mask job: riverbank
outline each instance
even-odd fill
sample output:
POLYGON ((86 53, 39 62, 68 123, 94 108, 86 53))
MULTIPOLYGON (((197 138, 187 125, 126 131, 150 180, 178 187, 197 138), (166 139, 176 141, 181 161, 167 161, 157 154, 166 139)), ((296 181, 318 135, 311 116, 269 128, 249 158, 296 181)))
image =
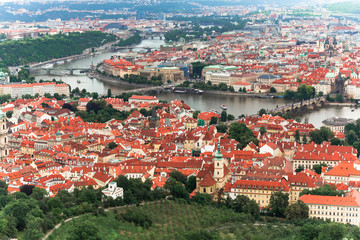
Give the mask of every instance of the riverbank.
MULTIPOLYGON (((49 64, 55 64, 55 63, 60 61, 69 62, 71 61, 89 57, 93 56, 95 53, 95 55, 105 53, 114 51, 111 48, 112 45, 117 43, 119 40, 116 41, 107 43, 99 47, 94 49, 94 53, 91 52, 91 48, 87 49, 84 50, 82 54, 71 55, 66 57, 61 58, 53 59, 43 62, 32 63, 28 64, 30 68, 35 68, 43 66, 49 64)), ((18 66, 18 68, 23 67, 25 66, 18 66)))
POLYGON ((134 91, 136 91, 136 89, 148 87, 152 87, 150 85, 142 84, 128 83, 130 82, 123 81, 118 78, 107 76, 104 75, 95 71, 91 71, 91 73, 93 76, 95 78, 100 81, 105 82, 112 85, 120 85, 128 87, 133 87, 134 91))
POLYGON ((219 95, 234 96, 241 96, 252 97, 269 98, 279 98, 279 96, 275 94, 267 93, 250 93, 232 92, 228 91, 212 90, 203 90, 204 95, 205 94, 210 94, 208 95, 215 94, 219 95))
POLYGON ((332 106, 348 107, 358 107, 354 105, 356 104, 349 102, 340 103, 332 102, 328 102, 327 105, 332 106))

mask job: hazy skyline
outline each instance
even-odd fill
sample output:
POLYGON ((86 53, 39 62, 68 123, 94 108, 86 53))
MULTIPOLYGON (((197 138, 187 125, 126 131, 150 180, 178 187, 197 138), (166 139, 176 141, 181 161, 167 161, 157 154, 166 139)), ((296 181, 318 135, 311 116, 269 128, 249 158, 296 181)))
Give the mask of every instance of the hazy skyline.
MULTIPOLYGON (((19 3, 24 3, 39 2, 43 3, 52 2, 88 2, 88 0, 1 0, 2 3, 8 2, 19 3)), ((313 2, 317 4, 324 4, 340 2, 360 2, 360 0, 314 0, 313 2)), ((118 2, 115 0, 101 0, 97 2, 118 2)), ((299 0, 299 2, 310 2, 307 0, 299 0)), ((197 1, 195 0, 191 2, 203 2, 201 1, 197 1)), ((215 1, 218 2, 229 2, 227 1, 215 1)), ((237 1, 240 2, 242 1, 237 1)))

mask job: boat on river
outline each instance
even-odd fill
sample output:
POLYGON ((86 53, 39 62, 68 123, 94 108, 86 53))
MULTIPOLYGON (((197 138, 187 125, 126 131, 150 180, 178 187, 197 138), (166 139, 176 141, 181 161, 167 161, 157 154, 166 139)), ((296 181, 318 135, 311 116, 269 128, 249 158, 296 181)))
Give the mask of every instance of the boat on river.
POLYGON ((191 88, 178 87, 174 87, 173 90, 174 93, 192 94, 202 94, 203 92, 202 90, 191 88))
POLYGON ((227 106, 225 104, 221 104, 221 106, 220 106, 223 110, 227 110, 227 106))
POLYGON ((259 95, 256 97, 261 98, 274 98, 274 96, 272 95, 259 95))

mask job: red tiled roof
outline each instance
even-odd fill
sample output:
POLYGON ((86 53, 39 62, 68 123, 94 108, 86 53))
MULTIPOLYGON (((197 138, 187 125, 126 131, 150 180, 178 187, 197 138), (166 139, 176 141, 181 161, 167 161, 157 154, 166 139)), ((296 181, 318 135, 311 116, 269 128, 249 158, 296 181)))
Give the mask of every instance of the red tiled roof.
POLYGON ((300 200, 307 204, 313 204, 326 205, 345 206, 359 206, 359 205, 355 200, 354 198, 350 197, 329 196, 311 195, 304 195, 299 198, 299 200, 300 200))
POLYGON ((216 182, 213 178, 210 172, 209 171, 199 183, 199 186, 204 187, 206 187, 213 186, 216 182))

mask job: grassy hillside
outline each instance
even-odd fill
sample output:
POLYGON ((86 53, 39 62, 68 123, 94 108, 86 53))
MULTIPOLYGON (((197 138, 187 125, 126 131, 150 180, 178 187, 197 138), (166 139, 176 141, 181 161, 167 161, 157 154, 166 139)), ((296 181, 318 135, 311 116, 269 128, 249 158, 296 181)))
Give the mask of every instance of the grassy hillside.
POLYGON ((145 206, 137 207, 152 220, 152 224, 148 229, 125 221, 118 217, 126 212, 126 208, 123 208, 97 216, 89 215, 83 216, 68 222, 63 225, 52 234, 48 239, 53 240, 76 239, 71 237, 73 229, 78 227, 77 224, 88 221, 96 224, 97 230, 102 239, 112 240, 119 239, 154 239, 158 240, 167 239, 185 240, 190 239, 259 239, 296 239, 296 234, 300 228, 293 225, 278 224, 268 224, 261 222, 254 224, 252 217, 241 213, 236 213, 228 209, 221 209, 210 206, 202 206, 194 204, 178 203, 174 201, 167 201, 160 203, 149 203, 145 206))
POLYGON ((266 218, 266 223, 262 217, 260 221, 255 222, 252 216, 241 213, 236 213, 229 209, 223 208, 219 208, 209 205, 202 206, 197 204, 189 204, 184 201, 166 201, 160 202, 148 203, 144 206, 136 207, 124 207, 95 216, 93 215, 85 215, 64 224, 49 236, 48 240, 82 240, 80 239, 93 240, 103 239, 110 240, 120 239, 129 240, 145 240, 149 239, 158 240, 166 240, 170 239, 179 240, 264 240, 270 239, 275 240, 340 240, 346 237, 349 239, 360 239, 360 231, 358 227, 349 225, 313 220, 309 220, 290 222, 283 222, 286 220, 276 220, 272 218, 266 218), (142 225, 140 219, 141 215, 150 221, 142 225), (129 221, 129 215, 132 215, 132 219, 138 224, 129 221), (76 235, 76 230, 82 237, 76 235))
POLYGON ((0 43, 0 66, 13 66, 35 62, 38 62, 50 60, 54 58, 60 58, 82 53, 86 49, 94 47, 98 47, 106 43, 111 42, 116 40, 116 35, 108 34, 97 31, 89 31, 82 33, 77 32, 66 34, 47 35, 36 38, 28 38, 21 40, 7 40, 0 43))
MULTIPOLYGON (((69 239, 71 230, 76 222, 83 222, 88 220, 91 222, 96 222, 102 239, 165 239, 188 239, 183 237, 193 233, 194 230, 205 229, 211 231, 218 227, 233 224, 242 224, 246 222, 251 223, 251 218, 244 214, 239 214, 227 209, 219 209, 208 206, 201 206, 182 203, 177 203, 174 201, 166 201, 162 203, 149 203, 145 206, 137 207, 142 211, 148 214, 152 221, 152 225, 148 229, 120 220, 118 216, 126 211, 125 208, 105 213, 107 215, 101 216, 95 216, 89 215, 78 218, 68 222, 55 231, 49 238, 51 240, 60 240, 69 239)), ((214 232, 210 235, 216 235, 214 232)))
POLYGON ((330 4, 326 5, 325 8, 331 11, 337 12, 348 13, 356 14, 360 14, 360 2, 355 2, 356 1, 352 2, 346 2, 330 4))

